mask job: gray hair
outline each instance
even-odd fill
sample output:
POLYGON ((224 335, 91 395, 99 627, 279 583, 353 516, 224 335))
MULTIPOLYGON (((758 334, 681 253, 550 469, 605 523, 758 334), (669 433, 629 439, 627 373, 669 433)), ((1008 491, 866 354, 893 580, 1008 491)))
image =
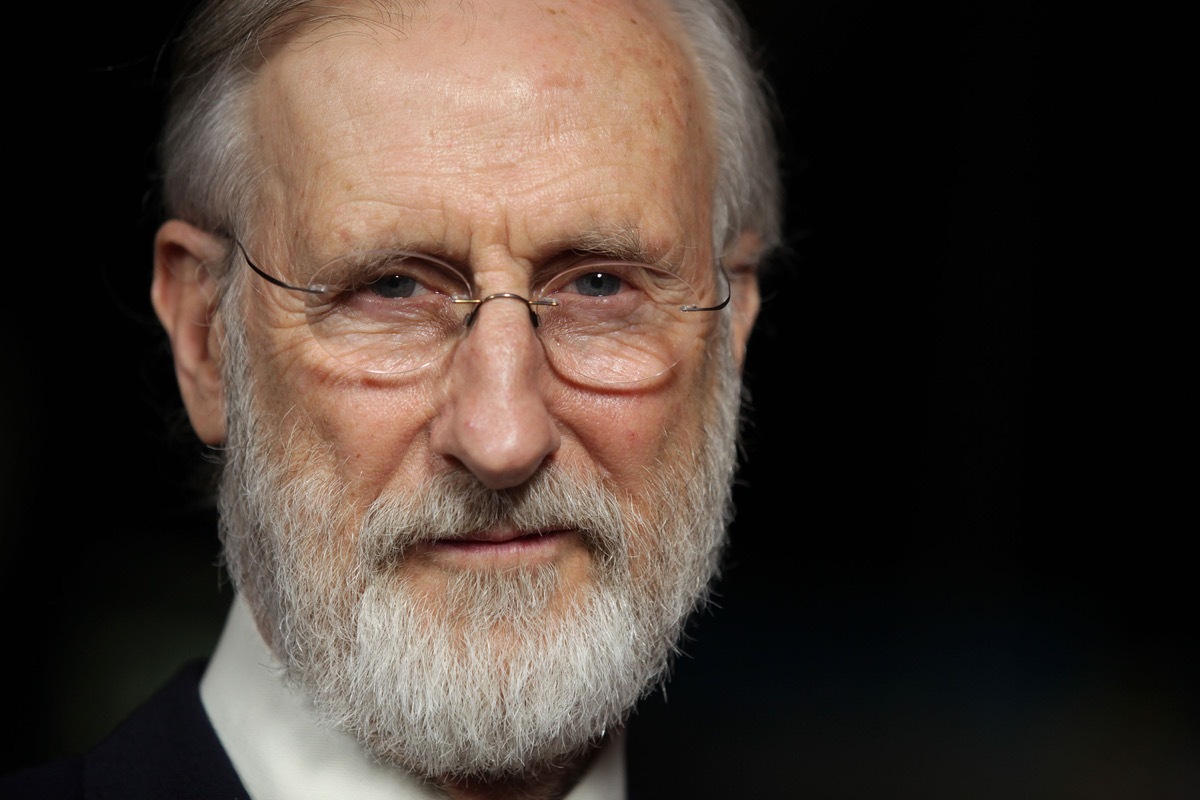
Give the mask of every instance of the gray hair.
MULTIPOLYGON (((206 0, 191 17, 176 45, 166 116, 159 152, 165 213, 213 232, 231 233, 239 229, 238 222, 248 220, 255 205, 256 165, 244 114, 245 98, 255 79, 254 61, 269 57, 272 44, 303 20, 296 15, 313 0, 206 0)), ((716 253, 725 253, 742 232, 756 232, 762 239, 764 254, 779 244, 782 224, 782 196, 772 99, 752 49, 750 31, 733 0, 670 0, 688 37, 700 73, 710 93, 709 106, 714 117, 717 172, 713 203, 713 243, 716 253)))

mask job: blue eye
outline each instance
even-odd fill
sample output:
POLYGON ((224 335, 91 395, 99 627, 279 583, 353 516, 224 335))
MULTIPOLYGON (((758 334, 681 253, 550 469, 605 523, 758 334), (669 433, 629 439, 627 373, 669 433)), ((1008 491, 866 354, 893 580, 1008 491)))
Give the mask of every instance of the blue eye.
POLYGON ((371 282, 367 287, 369 291, 378 296, 386 299, 407 298, 412 296, 417 289, 418 283, 413 277, 402 275, 388 275, 371 282))
POLYGON ((599 297, 615 295, 621 291, 622 281, 620 277, 607 273, 588 273, 578 277, 573 281, 575 290, 580 294, 587 296, 599 297))

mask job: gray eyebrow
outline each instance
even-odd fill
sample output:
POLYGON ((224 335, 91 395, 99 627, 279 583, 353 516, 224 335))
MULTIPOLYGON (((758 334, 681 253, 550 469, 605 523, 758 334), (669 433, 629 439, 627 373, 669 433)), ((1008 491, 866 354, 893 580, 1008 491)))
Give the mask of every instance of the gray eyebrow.
POLYGON ((574 251, 609 256, 619 260, 656 265, 667 260, 667 253, 657 252, 648 246, 639 227, 630 223, 616 227, 596 228, 582 231, 569 237, 547 243, 560 251, 574 251))

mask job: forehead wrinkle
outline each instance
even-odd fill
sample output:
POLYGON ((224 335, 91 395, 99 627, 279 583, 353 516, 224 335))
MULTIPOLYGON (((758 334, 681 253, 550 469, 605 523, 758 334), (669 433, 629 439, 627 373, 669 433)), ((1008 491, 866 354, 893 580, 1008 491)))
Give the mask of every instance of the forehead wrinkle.
MULTIPOLYGON (((516 105, 490 105, 492 118, 477 122, 477 127, 492 125, 503 128, 504 121, 518 118, 528 122, 530 108, 538 111, 536 125, 517 125, 502 143, 499 135, 452 140, 464 127, 428 125, 429 138, 405 137, 388 142, 376 121, 371 103, 353 102, 347 92, 326 97, 338 114, 305 113, 304 101, 310 97, 304 85, 295 86, 291 101, 299 104, 291 128, 310 126, 313 138, 301 145, 297 137, 279 136, 276 175, 288 185, 280 193, 280 208, 293 217, 330 230, 329 218, 340 216, 339 207, 401 209, 395 216, 421 215, 423 227, 462 228, 469 235, 480 220, 455 221, 457 214, 468 218, 484 201, 553 200, 560 193, 576 207, 570 217, 614 211, 656 221, 651 230, 661 227, 660 223, 680 227, 690 210, 672 203, 670 208, 641 207, 636 197, 613 206, 609 201, 626 191, 621 188, 606 190, 614 181, 599 180, 607 170, 626 167, 619 155, 623 146, 636 154, 648 146, 654 148, 667 183, 667 174, 690 175, 691 192, 675 193, 681 203, 688 196, 706 196, 703 177, 689 166, 687 141, 696 133, 686 122, 689 109, 694 110, 696 97, 678 98, 679 89, 691 88, 688 59, 671 58, 679 52, 666 30, 651 32, 653 40, 672 44, 672 51, 656 50, 658 68, 670 61, 660 78, 672 87, 652 84, 645 61, 625 53, 616 58, 626 76, 655 91, 589 93, 587 87, 557 83, 551 79, 530 83, 536 77, 563 77, 563 63, 556 63, 552 72, 525 69, 511 73, 505 95, 522 101, 516 105), (525 150, 537 155, 571 143, 593 144, 593 128, 610 135, 603 153, 617 153, 602 165, 592 160, 597 148, 566 147, 554 160, 522 158, 525 150), (440 197, 438 182, 449 177, 469 178, 471 183, 458 187, 473 195, 474 206, 456 204, 468 194, 440 197), (389 170, 399 181, 400 191, 378 193, 377 186, 359 179, 386 174, 389 170), (438 134, 454 145, 455 159, 447 160, 413 154, 415 148, 437 156, 438 134), (588 181, 585 171, 597 173, 591 187, 602 187, 586 200, 579 188, 588 181), (512 144, 514 140, 522 143, 501 162, 495 157, 506 148, 490 149, 498 143, 512 144), (349 142, 333 133, 329 125, 344 125, 351 134, 349 142), (495 172, 480 176, 475 160, 486 162, 495 172), (289 158, 306 147, 313 160, 289 158), (327 141, 342 142, 341 153, 322 146, 327 141), (607 107, 599 114, 587 99, 598 99, 607 107), (624 124, 635 119, 652 121, 649 125, 624 124), (360 161, 364 150, 371 154, 370 161, 360 161), (441 221, 432 225, 431 214, 437 214, 441 221), (535 102, 539 91, 547 103, 535 102), (374 146, 382 138, 387 146, 374 146)), ((464 88, 435 95, 443 113, 467 114, 478 97, 464 88)), ((367 229, 379 223, 394 228, 403 221, 371 210, 363 223, 346 218, 346 229, 367 229)), ((618 249, 619 242, 592 235, 586 249, 618 249)), ((394 75, 373 74, 372 81, 382 89, 396 90, 394 75)), ((627 241, 620 245, 620 252, 646 254, 645 243, 635 248, 627 241)), ((319 77, 321 56, 305 65, 319 77)), ((336 70, 337 56, 324 55, 325 64, 336 70)), ((336 31, 321 27, 325 40, 335 38, 336 31)), ((587 76, 584 70, 567 65, 575 76, 587 76)), ((523 220, 525 227, 539 225, 540 219, 523 220)), ((364 75, 353 73, 360 91, 364 75)), ((429 95, 425 91, 420 102, 428 107, 429 95)), ((405 83, 421 77, 406 73, 405 83)), ((381 48, 397 46, 377 39, 381 48)), ((334 28, 332 17, 320 24, 334 28)), ((482 81, 486 73, 476 71, 475 79, 482 81)), ((565 222, 569 215, 551 215, 565 222)), ((643 50, 649 40, 643 30, 643 50)), ((343 70, 350 76, 353 65, 343 70)), ((409 90, 421 94, 419 86, 409 90)))

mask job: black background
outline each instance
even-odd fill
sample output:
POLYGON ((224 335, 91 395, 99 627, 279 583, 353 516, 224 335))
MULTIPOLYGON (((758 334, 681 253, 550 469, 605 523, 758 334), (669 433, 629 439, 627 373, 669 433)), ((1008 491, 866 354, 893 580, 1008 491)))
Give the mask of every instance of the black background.
MULTIPOLYGON (((1031 2, 914 4, 817 0, 746 4, 781 105, 788 202, 788 249, 766 281, 767 297, 746 370, 754 404, 731 556, 712 611, 698 619, 672 682, 635 716, 633 769, 673 797, 936 798, 1185 798, 1200 794, 1200 662, 1189 541, 1195 537, 1193 457, 1182 392, 1195 359, 1175 355, 1177 287, 1157 269, 1187 262, 1161 248, 1187 203, 1158 205, 1159 188, 1175 186, 1169 127, 1156 121, 1159 74, 1130 49, 1154 19, 1114 19, 1101 38, 1031 2)), ((4 771, 91 745, 186 659, 212 648, 230 593, 219 582, 212 520, 188 486, 198 449, 182 435, 168 358, 146 300, 156 213, 149 195, 161 88, 155 61, 183 6, 164 2, 132 18, 113 6, 90 6, 67 32, 40 44, 55 55, 16 114, 10 244, 19 256, 7 264, 0 565, 6 622, 4 771)), ((1165 42, 1153 56, 1169 64, 1174 54, 1165 42)))

